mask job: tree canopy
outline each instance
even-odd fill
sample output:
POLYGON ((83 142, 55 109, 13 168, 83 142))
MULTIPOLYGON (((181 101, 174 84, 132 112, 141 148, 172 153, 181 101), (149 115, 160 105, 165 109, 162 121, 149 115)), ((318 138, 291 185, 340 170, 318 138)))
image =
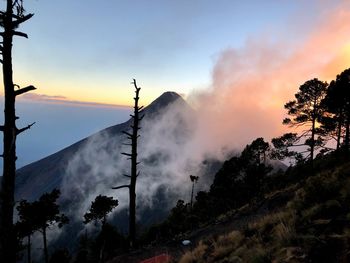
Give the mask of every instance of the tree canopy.
POLYGON ((118 206, 118 200, 113 199, 113 197, 109 197, 101 195, 99 195, 94 199, 96 200, 92 201, 90 210, 84 215, 84 219, 85 219, 84 223, 86 224, 92 221, 101 221, 101 222, 103 226, 106 222, 107 215, 116 207, 118 206))
POLYGON ((312 162, 314 158, 315 149, 322 146, 324 141, 322 137, 323 133, 317 126, 320 123, 325 111, 322 102, 327 92, 328 84, 315 78, 307 81, 299 87, 299 91, 295 95, 295 99, 287 102, 284 106, 287 111, 287 113, 290 117, 284 119, 283 124, 293 128, 297 128, 299 133, 288 133, 278 138, 272 140, 277 150, 275 156, 281 159, 285 153, 285 157, 289 157, 293 156, 300 159, 300 155, 293 151, 291 153, 288 148, 298 146, 306 146, 310 155, 305 156, 312 162))

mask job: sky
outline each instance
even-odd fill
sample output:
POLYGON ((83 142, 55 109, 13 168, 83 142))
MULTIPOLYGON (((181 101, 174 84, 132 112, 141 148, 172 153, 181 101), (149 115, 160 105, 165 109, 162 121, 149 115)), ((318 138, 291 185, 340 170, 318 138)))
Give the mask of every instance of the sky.
MULTIPOLYGON (((20 28, 29 35, 29 39, 15 38, 13 51, 14 79, 16 84, 23 86, 33 84, 37 91, 22 96, 18 102, 23 126, 36 120, 37 124, 20 139, 20 166, 52 153, 103 128, 125 121, 128 117, 128 106, 132 105, 133 89, 131 82, 134 77, 141 88, 141 104, 146 105, 166 91, 171 90, 183 95, 190 104, 205 114, 205 119, 200 124, 207 133, 198 135, 198 141, 209 143, 217 143, 221 146, 231 142, 232 133, 236 134, 235 141, 245 138, 244 143, 259 131, 263 135, 273 136, 282 131, 280 121, 283 117, 283 104, 292 97, 302 82, 314 77, 329 81, 350 65, 350 9, 348 0, 303 0, 246 1, 224 0, 212 1, 200 0, 150 0, 146 1, 98 0, 25 0, 26 11, 34 13, 34 17, 20 28), (207 141, 207 136, 217 138, 207 141), (252 105, 256 105, 256 109, 251 111, 252 105)), ((5 2, 1 0, 1 9, 5 2)))
POLYGON ((151 0, 147 1, 113 0, 102 1, 94 0, 64 0, 60 1, 50 0, 26 0, 25 4, 26 10, 35 14, 33 18, 22 26, 22 30, 29 34, 29 39, 17 38, 14 45, 14 66, 16 82, 21 85, 34 84, 38 89, 36 93, 67 100, 124 105, 130 105, 132 93, 130 83, 132 78, 136 78, 140 86, 144 88, 141 94, 144 102, 148 104, 163 92, 169 90, 187 95, 194 90, 207 88, 211 82, 213 68, 221 52, 228 48, 242 48, 252 37, 266 38, 273 42, 277 39, 283 39, 287 42, 297 43, 303 40, 310 30, 327 15, 327 11, 337 5, 338 1, 309 0, 305 1, 241 1, 221 0, 217 1, 197 0, 151 0))

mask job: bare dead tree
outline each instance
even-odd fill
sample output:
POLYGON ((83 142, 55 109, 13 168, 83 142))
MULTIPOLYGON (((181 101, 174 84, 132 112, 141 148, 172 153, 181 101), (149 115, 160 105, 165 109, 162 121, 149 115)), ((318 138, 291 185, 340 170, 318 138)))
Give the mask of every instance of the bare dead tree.
POLYGON ((0 125, 0 129, 3 133, 3 154, 0 156, 3 157, 3 174, 0 192, 0 262, 14 263, 16 255, 15 252, 15 237, 13 220, 15 181, 16 165, 16 139, 19 134, 30 128, 34 123, 22 128, 17 128, 16 125, 17 115, 16 117, 15 105, 16 97, 29 91, 35 90, 35 86, 29 86, 22 88, 13 83, 12 54, 13 37, 18 36, 28 38, 27 34, 17 31, 18 26, 31 18, 34 14, 26 14, 23 5, 23 0, 6 0, 6 11, 0 11, 0 26, 4 29, 0 34, 2 40, 0 43, 0 53, 2 57, 0 61, 2 64, 4 91, 4 125, 0 125))
POLYGON ((131 153, 127 153, 123 152, 122 154, 128 157, 131 161, 131 175, 123 175, 130 179, 130 183, 126 185, 123 185, 116 187, 111 188, 114 189, 129 188, 129 237, 130 247, 133 248, 135 247, 136 239, 136 181, 139 174, 137 170, 137 166, 139 163, 137 160, 137 145, 139 136, 138 132, 141 128, 140 127, 140 121, 143 119, 144 115, 140 116, 143 106, 140 107, 138 106, 140 87, 138 87, 135 78, 132 83, 135 87, 134 108, 134 114, 129 116, 131 116, 133 120, 132 126, 131 124, 132 133, 125 131, 123 132, 131 142, 129 145, 131 146, 131 153))
POLYGON ((200 176, 195 176, 191 175, 189 176, 192 183, 191 197, 190 204, 190 208, 192 211, 193 202, 194 186, 197 181, 198 181, 199 177, 200 176))

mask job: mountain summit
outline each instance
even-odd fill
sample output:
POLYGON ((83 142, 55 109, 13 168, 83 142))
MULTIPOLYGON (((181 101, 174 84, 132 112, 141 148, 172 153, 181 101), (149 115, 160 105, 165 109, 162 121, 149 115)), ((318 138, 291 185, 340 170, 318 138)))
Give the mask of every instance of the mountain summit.
POLYGON ((158 110, 168 106, 170 104, 178 100, 182 100, 183 103, 186 103, 185 102, 180 95, 175 92, 174 92, 169 91, 165 92, 150 104, 147 108, 148 112, 157 112, 158 110))

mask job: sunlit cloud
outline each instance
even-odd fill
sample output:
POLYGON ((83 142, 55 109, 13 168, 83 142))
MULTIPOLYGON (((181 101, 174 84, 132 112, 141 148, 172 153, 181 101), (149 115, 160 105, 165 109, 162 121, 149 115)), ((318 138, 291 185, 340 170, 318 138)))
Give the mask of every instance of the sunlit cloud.
POLYGON ((284 105, 287 101, 292 100, 300 85, 309 79, 316 78, 326 81, 332 80, 341 72, 350 66, 350 11, 349 4, 343 2, 339 7, 329 11, 328 16, 323 19, 312 29, 304 40, 296 45, 286 43, 284 39, 269 41, 268 36, 250 39, 242 49, 228 48, 220 54, 213 69, 212 84, 210 90, 195 92, 189 96, 190 100, 200 113, 198 118, 199 126, 197 133, 198 146, 202 151, 213 152, 218 151, 223 147, 241 147, 258 137, 264 137, 268 139, 282 134, 287 129, 281 123, 285 115, 284 105))

